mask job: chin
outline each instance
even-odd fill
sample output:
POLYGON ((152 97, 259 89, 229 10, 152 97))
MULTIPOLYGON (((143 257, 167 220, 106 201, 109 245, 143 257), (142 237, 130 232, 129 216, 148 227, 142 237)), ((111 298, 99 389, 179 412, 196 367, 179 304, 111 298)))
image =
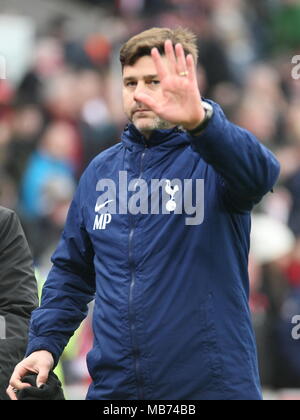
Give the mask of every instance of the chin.
POLYGON ((137 120, 133 121, 134 124, 139 131, 151 131, 155 129, 156 127, 156 123, 155 125, 154 121, 144 120, 142 122, 141 118, 140 120, 137 120))

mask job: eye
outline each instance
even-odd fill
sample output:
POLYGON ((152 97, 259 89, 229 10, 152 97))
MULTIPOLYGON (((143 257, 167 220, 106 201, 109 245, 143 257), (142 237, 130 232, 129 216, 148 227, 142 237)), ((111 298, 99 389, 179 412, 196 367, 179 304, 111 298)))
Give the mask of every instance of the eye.
POLYGON ((159 85, 160 83, 160 81, 158 80, 150 80, 152 81, 148 82, 149 84, 154 85, 159 85))
POLYGON ((132 87, 136 86, 137 83, 134 81, 129 81, 125 83, 125 86, 128 87, 132 87))

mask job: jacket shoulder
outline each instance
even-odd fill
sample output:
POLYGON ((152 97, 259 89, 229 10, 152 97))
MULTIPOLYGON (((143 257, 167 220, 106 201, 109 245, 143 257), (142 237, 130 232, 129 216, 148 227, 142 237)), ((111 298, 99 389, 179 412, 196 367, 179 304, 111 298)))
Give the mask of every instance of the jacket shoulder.
POLYGON ((107 171, 104 171, 105 166, 110 164, 113 160, 114 162, 117 160, 118 156, 123 148, 122 144, 119 143, 105 150, 99 154, 92 160, 84 171, 80 179, 79 185, 76 193, 74 198, 76 202, 81 200, 82 190, 84 195, 90 188, 91 182, 95 182, 99 173, 103 172, 104 176, 107 176, 107 171))
POLYGON ((98 166, 102 164, 103 162, 113 158, 120 153, 123 148, 123 146, 121 142, 120 142, 98 154, 91 162, 90 165, 94 166, 98 166))
POLYGON ((22 229, 21 224, 17 215, 14 211, 6 208, 0 207, 0 250, 6 247, 8 243, 12 241, 16 237, 25 237, 22 229))
POLYGON ((1 237, 3 238, 4 229, 5 230, 10 229, 12 225, 17 224, 18 224, 18 218, 16 214, 13 210, 6 208, 0 206, 0 227, 1 237))
POLYGON ((7 220, 13 217, 15 217, 15 212, 13 210, 0 206, 0 221, 5 220, 7 220))

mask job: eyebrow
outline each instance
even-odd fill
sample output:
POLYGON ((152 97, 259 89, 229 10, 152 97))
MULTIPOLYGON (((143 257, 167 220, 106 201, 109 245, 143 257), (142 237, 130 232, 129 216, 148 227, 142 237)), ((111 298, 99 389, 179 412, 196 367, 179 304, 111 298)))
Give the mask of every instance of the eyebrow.
MULTIPOLYGON (((148 74, 150 75, 146 75, 142 77, 144 80, 149 79, 153 79, 158 78, 158 75, 156 74, 148 74)), ((136 80, 137 78, 138 77, 130 76, 129 77, 125 77, 123 80, 124 82, 133 81, 131 80, 136 80)))

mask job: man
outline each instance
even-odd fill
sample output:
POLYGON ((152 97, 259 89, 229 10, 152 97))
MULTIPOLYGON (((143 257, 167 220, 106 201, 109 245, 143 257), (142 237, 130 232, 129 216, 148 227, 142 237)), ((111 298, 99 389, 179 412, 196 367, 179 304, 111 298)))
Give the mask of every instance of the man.
POLYGON ((17 363, 22 360, 26 351, 29 321, 31 313, 38 305, 37 286, 33 271, 32 260, 27 242, 19 221, 16 215, 13 211, 0 207, 0 400, 8 399, 6 392, 7 387, 14 368, 17 363))
MULTIPOLYGON (((227 121, 219 106, 211 102, 202 102, 197 83, 195 64, 197 57, 195 36, 183 28, 174 30, 154 28, 131 39, 123 46, 120 56, 123 70, 123 101, 125 111, 131 123, 124 131, 122 142, 99 155, 91 164, 83 176, 71 207, 61 242, 53 258, 54 265, 44 288, 42 306, 33 314, 27 358, 17 366, 10 382, 11 386, 19 389, 24 386, 20 380, 29 370, 39 371, 38 384, 44 383, 50 370, 57 362, 69 338, 87 313, 87 304, 95 297, 93 326, 95 338, 94 346, 87 359, 92 381, 87 398, 91 400, 214 399, 261 399, 256 351, 248 304, 249 288, 247 267, 251 209, 273 186, 279 174, 279 166, 274 156, 249 133, 227 121)), ((9 395, 16 399, 10 388, 9 395)))

